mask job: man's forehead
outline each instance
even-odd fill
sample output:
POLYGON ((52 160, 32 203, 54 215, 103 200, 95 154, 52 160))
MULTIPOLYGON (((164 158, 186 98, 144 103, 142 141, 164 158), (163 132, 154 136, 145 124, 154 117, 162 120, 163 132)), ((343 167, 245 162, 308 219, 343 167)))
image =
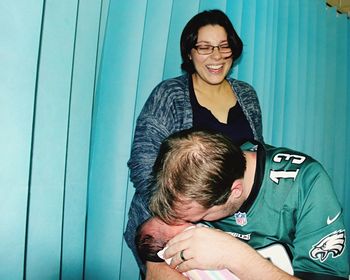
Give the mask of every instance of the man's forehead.
POLYGON ((200 221, 203 216, 207 213, 208 209, 204 207, 195 201, 187 200, 188 201, 183 201, 176 203, 176 212, 179 219, 179 221, 186 221, 195 222, 200 221))
POLYGON ((208 210, 197 202, 191 199, 181 199, 181 200, 175 203, 176 209, 178 209, 178 212, 181 208, 181 211, 190 211, 188 210, 197 211, 204 211, 208 210))

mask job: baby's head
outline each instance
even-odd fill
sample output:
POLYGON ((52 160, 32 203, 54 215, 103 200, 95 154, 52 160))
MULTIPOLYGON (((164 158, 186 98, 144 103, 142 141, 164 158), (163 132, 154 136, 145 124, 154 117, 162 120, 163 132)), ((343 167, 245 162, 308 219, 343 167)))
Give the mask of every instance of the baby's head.
POLYGON ((135 241, 138 254, 143 263, 147 261, 156 262, 163 262, 163 260, 156 254, 165 247, 166 243, 172 238, 193 224, 189 223, 185 223, 177 225, 170 225, 165 223, 158 218, 152 217, 144 223, 138 228, 135 241))

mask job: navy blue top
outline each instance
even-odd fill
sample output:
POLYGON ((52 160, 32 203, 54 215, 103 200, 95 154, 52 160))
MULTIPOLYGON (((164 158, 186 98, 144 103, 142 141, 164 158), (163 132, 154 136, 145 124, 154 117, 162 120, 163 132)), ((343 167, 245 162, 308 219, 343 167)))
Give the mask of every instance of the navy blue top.
POLYGON ((192 108, 193 114, 193 127, 200 129, 207 129, 222 133, 229 137, 235 144, 239 146, 248 141, 254 140, 253 132, 247 119, 244 114, 240 105, 237 100, 235 106, 231 107, 228 114, 227 124, 220 122, 211 112, 211 111, 204 107, 199 104, 195 94, 192 80, 189 84, 190 100, 192 108))

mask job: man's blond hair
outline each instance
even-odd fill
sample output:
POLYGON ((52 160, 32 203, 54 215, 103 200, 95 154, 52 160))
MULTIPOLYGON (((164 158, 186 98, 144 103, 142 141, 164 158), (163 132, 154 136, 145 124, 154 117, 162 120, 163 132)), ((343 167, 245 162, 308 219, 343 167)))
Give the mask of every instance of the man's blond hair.
POLYGON ((182 201, 194 201, 206 208, 225 203, 230 195, 232 183, 236 180, 243 177, 246 165, 245 157, 242 152, 238 147, 234 146, 230 139, 221 134, 208 131, 189 129, 174 134, 168 137, 162 144, 153 169, 154 188, 151 195, 149 207, 152 213, 168 223, 181 218, 181 214, 176 208, 176 203, 182 201))

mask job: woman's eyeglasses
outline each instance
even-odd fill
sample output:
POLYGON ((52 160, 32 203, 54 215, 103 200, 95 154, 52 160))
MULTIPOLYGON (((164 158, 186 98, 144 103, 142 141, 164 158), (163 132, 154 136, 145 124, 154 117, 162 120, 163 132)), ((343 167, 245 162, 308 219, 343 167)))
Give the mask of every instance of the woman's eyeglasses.
POLYGON ((198 53, 198 54, 203 55, 208 55, 213 53, 215 48, 217 48, 220 53, 224 54, 228 54, 232 52, 232 51, 229 45, 228 44, 225 44, 221 45, 214 46, 210 45, 198 45, 194 46, 194 50, 195 48, 198 53))

